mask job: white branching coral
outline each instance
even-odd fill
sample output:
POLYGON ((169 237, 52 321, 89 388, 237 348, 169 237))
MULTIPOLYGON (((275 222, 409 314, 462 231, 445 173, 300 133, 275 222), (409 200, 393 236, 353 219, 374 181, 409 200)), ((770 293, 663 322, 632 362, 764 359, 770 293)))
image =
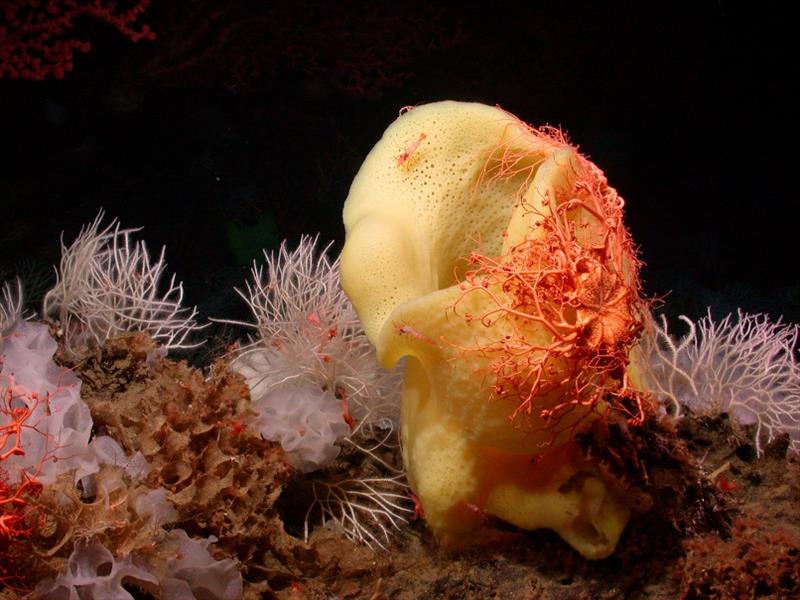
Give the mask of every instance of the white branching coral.
POLYGON ((330 246, 317 252, 317 238, 303 236, 297 249, 289 251, 285 242, 275 254, 265 253, 266 265, 253 265, 252 278, 239 293, 251 309, 256 322, 220 321, 249 327, 258 333, 236 352, 230 366, 246 378, 254 410, 260 413, 255 425, 264 438, 280 442, 294 466, 306 473, 328 467, 344 447, 365 457, 376 476, 342 478, 336 484, 319 479, 312 481, 315 497, 306 520, 307 530, 312 513, 320 516, 320 522, 339 522, 350 537, 372 544, 413 513, 400 472, 378 455, 396 444, 396 424, 399 418, 400 376, 382 369, 351 304, 340 285, 338 260, 332 261, 325 255, 330 246))
POLYGON ((340 286, 338 260, 331 262, 325 253, 330 246, 317 253, 317 238, 303 236, 297 249, 289 252, 284 242, 277 254, 265 253, 266 266, 253 264, 251 281, 246 283, 246 291, 236 290, 249 306, 255 318, 255 323, 223 321, 255 329, 258 334, 237 351, 231 366, 246 377, 254 403, 276 389, 310 385, 330 392, 341 401, 345 420, 352 423, 351 436, 358 435, 360 429, 374 424, 398 419, 400 379, 397 374, 387 372, 378 365, 374 349, 364 334, 355 311, 340 286))
POLYGON ((409 504, 409 488, 401 474, 388 477, 368 477, 357 479, 346 479, 334 482, 316 481, 312 485, 313 501, 306 512, 304 536, 308 540, 310 523, 315 511, 319 512, 322 525, 336 524, 350 537, 371 546, 376 545, 385 549, 385 543, 389 542, 392 530, 398 530, 412 518, 415 512, 409 504))
POLYGON ((720 321, 714 321, 709 311, 707 316, 695 322, 683 315, 679 318, 690 327, 688 333, 678 341, 669 334, 666 318, 662 315, 660 324, 652 320, 642 341, 640 363, 647 387, 666 405, 669 412, 678 418, 686 407, 696 414, 705 415, 728 413, 737 426, 753 426, 755 430, 755 445, 757 453, 761 456, 764 446, 782 432, 789 434, 793 450, 800 453, 800 369, 796 353, 800 326, 771 321, 766 314, 752 315, 739 311, 736 320, 730 314, 720 321))
POLYGON ((23 318, 23 293, 21 280, 17 278, 15 286, 8 282, 4 283, 0 292, 0 334, 2 334, 10 325, 23 318))
POLYGON ((202 328, 195 321, 197 309, 182 307, 183 289, 173 274, 164 291, 162 281, 166 268, 163 247, 156 261, 152 262, 144 242, 131 240, 131 235, 140 229, 122 229, 116 219, 101 229, 104 214, 101 210, 93 223, 82 228, 78 236, 68 248, 62 240, 62 257, 57 273, 57 284, 43 298, 43 316, 59 321, 66 349, 75 354, 80 354, 93 345, 101 345, 109 338, 122 332, 146 331, 167 350, 193 348, 203 343, 190 342, 190 335, 202 328))

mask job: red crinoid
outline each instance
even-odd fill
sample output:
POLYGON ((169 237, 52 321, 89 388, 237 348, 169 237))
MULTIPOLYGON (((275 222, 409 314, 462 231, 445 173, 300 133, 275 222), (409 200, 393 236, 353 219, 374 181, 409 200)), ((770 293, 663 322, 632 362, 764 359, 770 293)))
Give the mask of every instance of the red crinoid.
POLYGON ((479 338, 491 340, 463 350, 467 353, 480 354, 491 385, 491 399, 514 398, 519 402, 510 417, 515 424, 532 431, 548 430, 550 443, 576 431, 585 419, 599 416, 607 410, 624 411, 632 425, 642 423, 647 406, 643 395, 629 386, 626 371, 629 351, 641 332, 645 303, 641 297, 639 275, 640 264, 629 233, 623 224, 623 200, 608 184, 603 172, 569 145, 560 131, 550 128, 539 130, 523 125, 525 136, 532 136, 528 147, 540 147, 547 153, 569 148, 576 153, 569 163, 571 188, 555 191, 555 197, 537 197, 535 206, 524 196, 543 160, 536 160, 532 153, 512 149, 510 143, 500 144, 490 156, 478 186, 513 177, 523 182, 514 201, 527 217, 528 229, 521 240, 514 240, 500 256, 489 257, 476 250, 468 258, 469 269, 460 284, 462 292, 454 307, 456 313, 467 295, 486 294, 489 308, 481 315, 461 314, 470 323, 480 323, 485 329, 479 338))

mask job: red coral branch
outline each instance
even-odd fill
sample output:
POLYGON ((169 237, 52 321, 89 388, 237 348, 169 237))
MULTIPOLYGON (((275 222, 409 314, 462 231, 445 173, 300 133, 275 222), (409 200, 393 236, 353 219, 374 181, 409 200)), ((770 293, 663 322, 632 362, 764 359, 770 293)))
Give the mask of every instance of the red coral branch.
POLYGON ((108 0, 8 0, 4 4, 0 26, 0 77, 7 76, 14 79, 43 80, 50 76, 60 79, 74 68, 74 56, 76 52, 87 53, 91 48, 91 43, 75 34, 76 21, 84 15, 107 23, 133 42, 156 39, 148 25, 140 25, 136 22, 150 4, 150 0, 137 0, 126 10, 121 10, 116 2, 108 0))
POLYGON ((325 87, 355 98, 375 98, 412 77, 415 63, 439 51, 463 43, 466 37, 457 20, 431 2, 378 3, 347 0, 324 2, 305 0, 273 0, 267 3, 242 3, 195 0, 191 3, 165 3, 162 30, 169 32, 157 53, 136 69, 137 77, 157 82, 159 86, 175 86, 176 82, 203 85, 223 83, 233 91, 251 89, 258 85, 272 85, 282 73, 284 82, 287 72, 301 76, 308 86, 323 94, 325 87))

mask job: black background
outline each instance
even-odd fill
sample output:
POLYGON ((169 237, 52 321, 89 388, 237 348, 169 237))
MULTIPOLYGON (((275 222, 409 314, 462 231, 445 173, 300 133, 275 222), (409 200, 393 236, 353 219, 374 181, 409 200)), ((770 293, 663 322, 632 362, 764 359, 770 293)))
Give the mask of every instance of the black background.
POLYGON ((667 295, 666 312, 701 317, 709 305, 718 317, 738 307, 800 322, 800 287, 797 280, 797 219, 788 214, 797 202, 793 95, 789 91, 796 53, 792 20, 779 4, 712 2, 573 3, 531 2, 523 9, 495 2, 473 7, 415 2, 154 2, 141 18, 157 32, 157 40, 134 44, 109 26, 85 18, 75 31, 93 43, 92 52, 76 58, 75 69, 62 80, 28 81, 0 79, 0 202, 5 220, 0 237, 0 274, 6 278, 19 271, 36 286, 58 258, 60 231, 68 241, 103 208, 126 226, 145 226, 142 235, 153 251, 166 244, 169 265, 185 283, 187 300, 211 316, 235 316, 243 311, 230 286, 242 284, 258 248, 313 232, 342 245, 341 207, 360 162, 403 106, 444 99, 473 100, 498 105, 534 125, 557 124, 604 172, 627 201, 627 221, 645 264, 645 288, 649 295, 667 295))

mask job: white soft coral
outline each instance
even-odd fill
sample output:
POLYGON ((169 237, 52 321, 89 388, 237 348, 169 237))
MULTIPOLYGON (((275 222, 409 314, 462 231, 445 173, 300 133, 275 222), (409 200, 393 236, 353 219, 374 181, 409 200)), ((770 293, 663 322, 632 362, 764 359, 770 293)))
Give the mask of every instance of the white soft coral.
POLYGON ((325 481, 325 474, 310 478, 314 499, 305 516, 306 538, 314 515, 322 524, 337 523, 351 538, 378 545, 413 514, 402 472, 384 459, 383 449, 396 446, 396 424, 399 418, 401 374, 388 372, 378 365, 375 350, 364 333, 355 310, 340 286, 339 260, 331 261, 326 255, 327 248, 317 253, 317 239, 304 236, 295 251, 289 251, 284 243, 276 254, 265 253, 266 267, 255 265, 245 291, 237 291, 251 308, 256 323, 227 322, 254 328, 258 335, 236 352, 230 366, 245 377, 254 409, 260 414, 255 426, 264 438, 281 442, 290 462, 304 473, 327 468, 343 446, 367 456, 359 476, 325 481))
POLYGON ((303 236, 297 250, 289 251, 284 243, 276 254, 265 254, 266 268, 254 264, 251 282, 247 282, 246 292, 236 290, 248 304, 255 318, 255 323, 233 322, 256 329, 258 336, 238 351, 230 366, 245 377, 254 406, 269 425, 265 438, 281 441, 291 460, 305 471, 323 467, 339 453, 332 445, 346 435, 350 438, 375 425, 388 425, 399 418, 399 376, 385 371, 378 365, 374 349, 364 334, 355 311, 340 286, 338 261, 330 261, 324 251, 316 253, 317 239, 303 236), (309 431, 310 418, 314 423, 310 430, 319 432, 305 438, 289 433, 291 429, 309 431), (319 452, 323 440, 331 445, 328 450, 319 452), (344 430, 342 423, 352 423, 352 431, 344 430))
POLYGON ((749 315, 740 311, 736 320, 730 314, 720 321, 714 321, 710 314, 696 322, 684 316, 680 317, 689 327, 688 333, 678 342, 669 333, 666 319, 662 316, 660 324, 653 320, 642 342, 640 366, 644 372, 646 386, 661 400, 676 418, 686 408, 699 415, 729 413, 736 425, 754 426, 756 451, 760 456, 765 445, 781 432, 789 433, 792 450, 800 453, 800 366, 797 360, 796 349, 800 326, 773 322, 764 314, 749 315))
POLYGON ((195 321, 197 310, 183 307, 183 288, 173 275, 165 287, 163 281, 166 269, 163 247, 157 260, 152 261, 144 242, 133 241, 130 236, 139 229, 122 229, 116 219, 101 230, 103 215, 102 210, 93 223, 84 227, 70 246, 62 245, 62 255, 55 287, 46 294, 43 303, 43 314, 59 322, 63 333, 65 350, 76 355, 83 354, 90 346, 101 346, 108 338, 125 332, 146 331, 166 349, 194 348, 200 344, 189 342, 190 335, 201 329, 195 321))

